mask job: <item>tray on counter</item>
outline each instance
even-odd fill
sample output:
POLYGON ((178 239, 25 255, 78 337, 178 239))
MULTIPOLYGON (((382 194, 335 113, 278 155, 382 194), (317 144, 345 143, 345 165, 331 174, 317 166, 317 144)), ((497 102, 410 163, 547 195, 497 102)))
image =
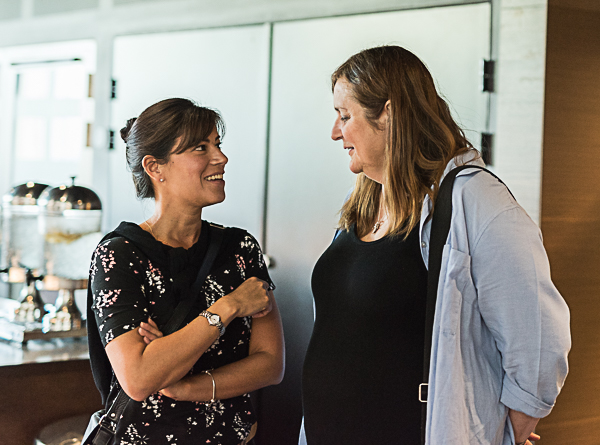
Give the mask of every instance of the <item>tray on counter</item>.
POLYGON ((48 340, 56 338, 68 338, 83 337, 87 336, 87 330, 84 325, 80 329, 62 330, 50 330, 45 332, 42 328, 42 323, 38 322, 28 323, 19 322, 10 320, 9 317, 19 305, 18 301, 6 298, 0 298, 0 339, 24 344, 31 340, 48 340))
POLYGON ((21 343, 26 343, 30 340, 35 340, 61 338, 84 337, 87 335, 87 329, 84 327, 77 329, 73 329, 66 331, 50 331, 44 332, 41 328, 41 322, 39 328, 33 328, 28 324, 19 323, 0 318, 0 339, 21 343))

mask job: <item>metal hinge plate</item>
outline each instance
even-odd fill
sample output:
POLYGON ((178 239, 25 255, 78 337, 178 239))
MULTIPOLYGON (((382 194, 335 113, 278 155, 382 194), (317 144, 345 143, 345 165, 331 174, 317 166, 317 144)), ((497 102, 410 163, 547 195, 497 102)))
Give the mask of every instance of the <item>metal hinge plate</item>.
POLYGON ((495 92, 495 61, 491 60, 483 60, 482 69, 482 92, 495 92))
POLYGON ((109 130, 109 141, 108 148, 111 149, 111 150, 115 148, 114 143, 114 139, 115 133, 113 130, 109 130))
POLYGON ((111 79, 111 94, 110 98, 112 99, 116 99, 117 97, 117 80, 113 79, 111 79))

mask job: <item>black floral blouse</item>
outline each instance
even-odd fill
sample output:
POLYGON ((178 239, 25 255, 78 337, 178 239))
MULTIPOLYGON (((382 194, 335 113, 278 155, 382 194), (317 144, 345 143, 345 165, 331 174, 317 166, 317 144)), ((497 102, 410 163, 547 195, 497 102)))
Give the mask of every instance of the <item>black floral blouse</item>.
MULTIPOLYGON (((90 274, 92 305, 102 342, 105 346, 113 339, 136 328, 150 316, 161 328, 169 320, 177 303, 196 277, 199 266, 208 246, 208 223, 204 222, 200 238, 190 249, 172 248, 159 242, 133 223, 122 223, 120 227, 133 234, 130 238, 118 237, 99 244, 92 259, 90 274)), ((118 422, 115 443, 120 445, 189 444, 237 445, 248 436, 256 417, 248 394, 212 403, 177 401, 155 392, 142 402, 130 401, 122 419, 118 422)), ((258 242, 243 229, 226 228, 220 251, 201 290, 201 294, 187 318, 187 324, 218 299, 234 290, 247 279, 254 276, 268 282, 275 289, 267 271, 258 242)), ((220 367, 248 356, 252 322, 250 317, 234 319, 228 326, 224 335, 215 342, 200 358, 189 372, 195 374, 220 367)), ((114 376, 107 404, 113 401, 121 387, 114 376)))

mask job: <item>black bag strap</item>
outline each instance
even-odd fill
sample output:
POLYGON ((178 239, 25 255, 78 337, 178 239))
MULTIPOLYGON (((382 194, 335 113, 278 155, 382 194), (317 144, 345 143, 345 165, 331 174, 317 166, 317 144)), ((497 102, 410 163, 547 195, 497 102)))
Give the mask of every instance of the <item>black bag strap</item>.
POLYGON ((419 386, 419 399, 422 403, 422 444, 425 444, 425 433, 427 409, 426 404, 432 345, 435 310, 442 259, 444 246, 447 240, 451 223, 452 209, 452 194, 455 178, 462 171, 469 168, 479 169, 485 171, 493 176, 500 182, 505 185, 496 175, 483 167, 472 165, 463 165, 452 170, 445 176, 440 186, 434 208, 430 234, 428 268, 428 281, 426 309, 424 349, 423 382, 419 386))
MULTIPOLYGON (((188 297, 180 301, 176 307, 170 319, 165 325, 163 329, 163 334, 167 335, 176 331, 181 327, 193 304, 194 303, 218 253, 224 237, 224 228, 220 225, 210 223, 209 228, 210 243, 205 257, 199 270, 197 277, 190 290, 188 297)), ((97 434, 116 434, 111 422, 117 422, 121 417, 131 399, 122 388, 100 421, 100 427, 97 434), (108 424, 105 419, 111 421, 108 424)))
POLYGON ((197 277, 190 290, 188 297, 180 301, 175 309, 173 314, 163 328, 163 334, 167 335, 174 332, 179 329, 195 301, 217 255, 221 246, 224 234, 224 230, 222 226, 216 224, 210 223, 210 243, 205 257, 199 270, 197 277))

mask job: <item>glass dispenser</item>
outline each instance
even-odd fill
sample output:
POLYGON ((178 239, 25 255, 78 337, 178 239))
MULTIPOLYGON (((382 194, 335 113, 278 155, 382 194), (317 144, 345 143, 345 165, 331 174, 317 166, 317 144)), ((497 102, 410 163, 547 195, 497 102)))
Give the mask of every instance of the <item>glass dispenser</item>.
POLYGON ((74 290, 86 288, 90 262, 94 249, 102 237, 101 228, 102 215, 101 202, 96 193, 85 187, 75 185, 75 178, 72 176, 72 184, 68 186, 64 185, 46 190, 40 197, 38 204, 41 208, 40 219, 40 231, 44 237, 44 250, 45 270, 44 288, 58 290, 55 313, 44 319, 44 331, 62 331, 80 329, 82 325, 81 316, 74 299, 74 290))
POLYGON ((8 297, 18 299, 21 291, 27 282, 27 270, 31 271, 34 276, 38 276, 43 268, 44 259, 43 254, 44 240, 38 229, 38 218, 40 209, 37 204, 40 196, 49 185, 33 182, 30 182, 13 187, 2 199, 2 229, 0 249, 0 268, 3 281, 10 283, 8 297))

